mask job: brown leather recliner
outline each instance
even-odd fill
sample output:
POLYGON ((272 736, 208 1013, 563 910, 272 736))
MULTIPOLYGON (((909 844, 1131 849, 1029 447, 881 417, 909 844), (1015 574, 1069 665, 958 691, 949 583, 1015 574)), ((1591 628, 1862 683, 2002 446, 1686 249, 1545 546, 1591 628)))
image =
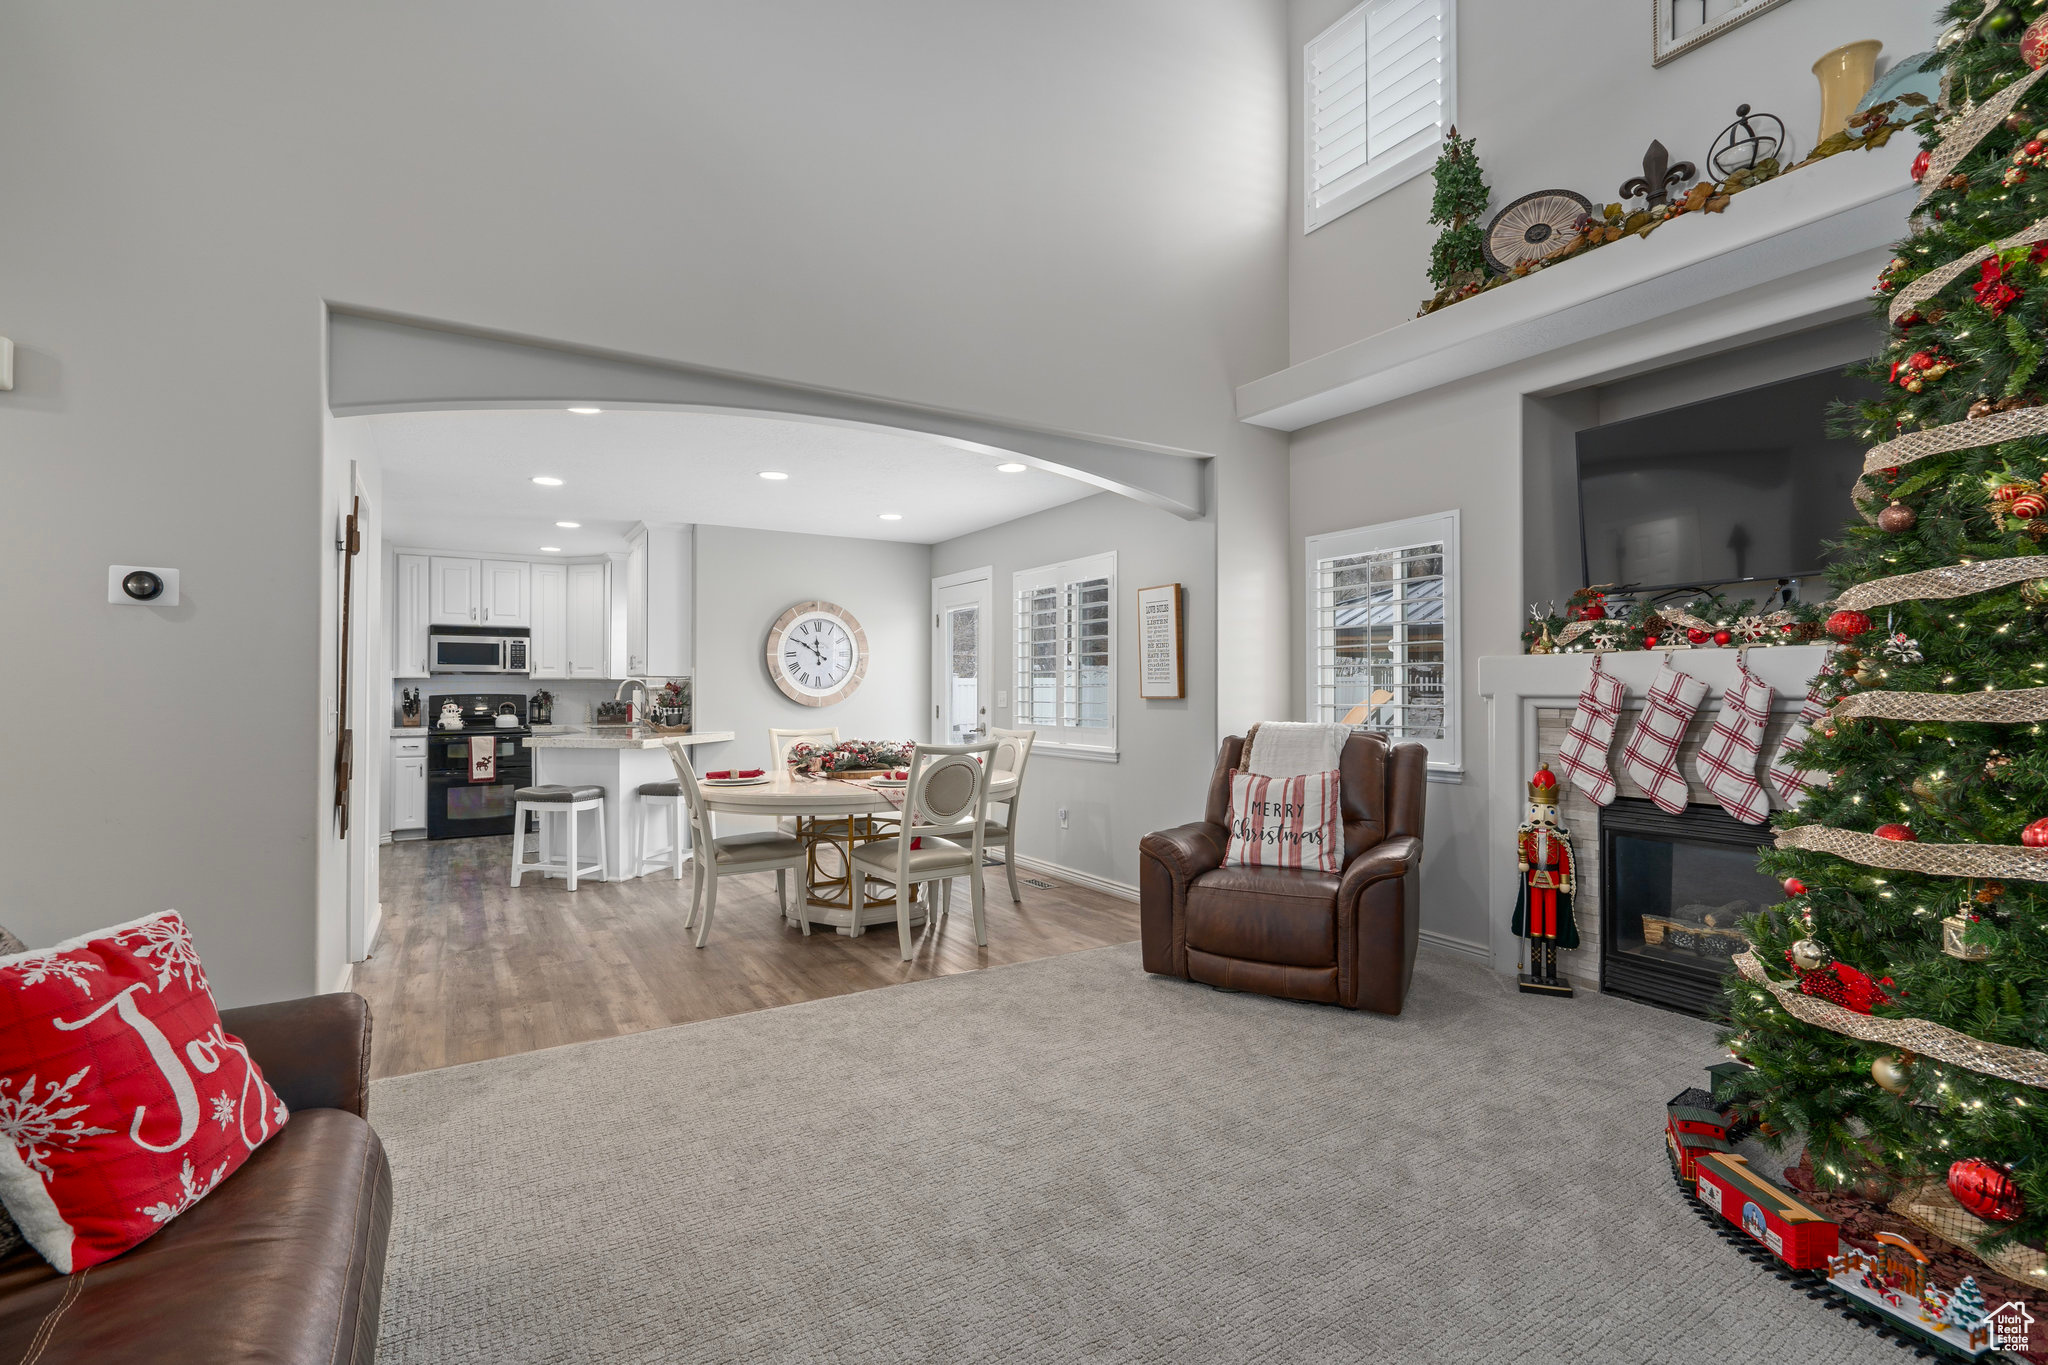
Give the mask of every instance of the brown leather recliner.
POLYGON ((1237 767, 1245 740, 1235 735, 1224 741, 1210 785, 1204 821, 1146 835, 1141 843, 1140 887, 1143 966, 1148 971, 1225 988, 1398 1015, 1412 975, 1418 937, 1427 758, 1420 744, 1391 745, 1383 734, 1353 734, 1339 760, 1345 860, 1342 874, 1262 867, 1223 867, 1232 771, 1237 767))
POLYGON ((203 1200, 136 1248, 76 1275, 62 1276, 30 1248, 0 1259, 0 1360, 75 1365, 146 1360, 154 1365, 369 1365, 377 1344, 382 1278, 392 1211, 391 1174, 379 1138, 366 1121, 371 1016, 361 997, 344 993, 222 1011, 224 1029, 240 1038, 290 1112, 290 1120, 203 1200))

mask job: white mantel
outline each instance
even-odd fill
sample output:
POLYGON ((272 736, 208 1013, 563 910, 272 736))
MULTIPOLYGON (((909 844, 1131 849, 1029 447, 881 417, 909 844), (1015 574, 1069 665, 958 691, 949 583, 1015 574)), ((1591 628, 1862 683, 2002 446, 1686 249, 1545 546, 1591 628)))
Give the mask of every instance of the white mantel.
POLYGON ((1236 392, 1240 420, 1290 432, 1483 373, 1557 353, 1659 318, 1679 327, 1693 309, 1742 297, 1743 327, 1754 331, 1789 330, 1856 315, 1866 305, 1874 278, 1904 230, 1916 193, 1909 174, 1918 139, 1897 135, 1880 150, 1845 152, 1741 193, 1723 215, 1688 214, 1645 237, 1624 239, 1451 307, 1391 328, 1243 385, 1236 392))
MULTIPOLYGON (((1513 973, 1518 944, 1508 927, 1518 891, 1514 840, 1526 806, 1526 784, 1538 761, 1550 761, 1555 755, 1537 753, 1537 711, 1541 708, 1572 708, 1591 673, 1594 657, 1588 654, 1484 656, 1478 660, 1478 691, 1488 704, 1486 880, 1492 909, 1490 938, 1495 971, 1513 973)), ((1826 654, 1824 645, 1767 647, 1748 651, 1749 670, 1774 688, 1776 709, 1798 709, 1826 654)), ((1670 656, 1675 667, 1707 684, 1702 710, 1717 709, 1724 690, 1737 676, 1736 650, 1728 649, 1675 650, 1670 656)), ((1662 652, 1626 652, 1604 655, 1607 671, 1621 680, 1626 690, 1623 707, 1640 706, 1666 655, 1662 652)), ((1578 858, 1597 856, 1597 842, 1592 831, 1576 831, 1578 858)), ((1617 745, 1610 762, 1618 768, 1621 756, 1617 745)))

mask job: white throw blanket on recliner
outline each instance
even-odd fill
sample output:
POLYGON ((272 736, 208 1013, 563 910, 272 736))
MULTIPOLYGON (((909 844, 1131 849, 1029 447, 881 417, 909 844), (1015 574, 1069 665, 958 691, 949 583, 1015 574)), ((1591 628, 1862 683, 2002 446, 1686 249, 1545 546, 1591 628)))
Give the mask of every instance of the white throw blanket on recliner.
POLYGON ((1340 724, 1279 722, 1262 722, 1254 726, 1247 740, 1247 752, 1241 760, 1242 769, 1258 776, 1289 777, 1333 771, 1339 767, 1342 750, 1352 732, 1351 726, 1340 724))

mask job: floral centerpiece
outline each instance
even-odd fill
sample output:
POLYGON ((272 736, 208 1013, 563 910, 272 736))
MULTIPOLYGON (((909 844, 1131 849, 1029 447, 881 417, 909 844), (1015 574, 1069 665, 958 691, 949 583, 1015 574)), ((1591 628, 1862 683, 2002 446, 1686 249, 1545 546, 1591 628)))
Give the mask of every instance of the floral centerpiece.
POLYGON ((685 733, 689 731, 691 720, 692 683, 689 678, 672 678, 648 695, 645 723, 657 730, 670 733, 685 733))
POLYGON ((793 771, 840 774, 891 770, 906 767, 915 748, 914 742, 852 739, 833 745, 816 745, 805 742, 796 743, 787 751, 786 762, 793 771))

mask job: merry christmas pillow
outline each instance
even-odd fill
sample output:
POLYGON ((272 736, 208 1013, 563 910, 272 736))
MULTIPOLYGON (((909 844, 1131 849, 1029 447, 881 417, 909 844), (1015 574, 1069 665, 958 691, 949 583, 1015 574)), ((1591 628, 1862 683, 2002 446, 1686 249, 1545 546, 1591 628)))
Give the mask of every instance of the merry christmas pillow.
POLYGON ((225 1032, 188 930, 176 912, 165 912, 39 950, 0 957, 0 1140, 0 1199, 28 1241, 59 1271, 69 1274, 105 1261, 137 1245, 210 1192, 286 1121, 286 1112, 239 1040, 225 1032))
POLYGON ((1262 776, 1240 770, 1233 772, 1225 865, 1281 867, 1332 873, 1341 872, 1343 851, 1339 774, 1336 770, 1285 777, 1262 776))

